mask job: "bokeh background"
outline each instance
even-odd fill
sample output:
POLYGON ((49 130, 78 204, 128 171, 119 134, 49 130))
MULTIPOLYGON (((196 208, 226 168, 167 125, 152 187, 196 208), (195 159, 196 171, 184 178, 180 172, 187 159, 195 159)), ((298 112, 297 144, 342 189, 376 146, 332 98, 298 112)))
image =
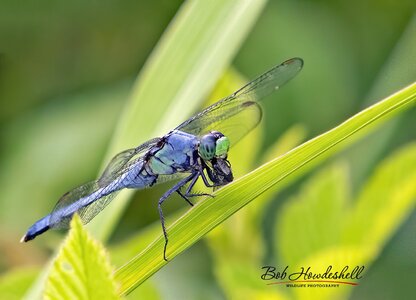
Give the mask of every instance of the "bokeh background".
MULTIPOLYGON (((52 232, 22 246, 18 241, 29 225, 50 211, 58 198, 67 190, 96 177, 117 122, 134 81, 155 45, 182 4, 178 0, 85 2, 81 1, 40 1, 22 4, 17 1, 0 0, 0 269, 3 274, 1 289, 5 289, 12 275, 19 279, 23 272, 27 276, 20 289, 28 288, 61 241, 63 232, 52 232)), ((305 60, 305 67, 300 76, 279 92, 279 101, 266 101, 258 160, 279 137, 296 124, 302 125, 307 140, 333 127, 362 109, 416 80, 416 6, 414 1, 311 1, 296 1, 269 1, 232 63, 235 70, 248 79, 290 57, 298 56, 305 60)), ((351 294, 351 298, 380 299, 380 296, 402 298, 414 293, 416 234, 416 213, 410 214, 368 271, 366 278, 351 294)), ((212 269, 212 252, 204 242, 200 242, 159 272, 154 278, 153 293, 164 299, 224 299, 227 294, 212 269)), ((340 159, 349 167, 350 194, 355 194, 382 160, 416 138, 415 109, 388 123, 326 164, 340 159)), ((110 247, 117 245, 158 219, 156 207, 157 199, 164 187, 136 193, 109 242, 110 247)), ((274 235, 270 227, 283 204, 292 197, 312 174, 308 175, 270 201, 263 221, 264 235, 274 235)), ((166 207, 166 213, 172 212, 185 206, 181 201, 172 201, 166 207)), ((273 240, 266 240, 266 257, 270 257, 273 240)))

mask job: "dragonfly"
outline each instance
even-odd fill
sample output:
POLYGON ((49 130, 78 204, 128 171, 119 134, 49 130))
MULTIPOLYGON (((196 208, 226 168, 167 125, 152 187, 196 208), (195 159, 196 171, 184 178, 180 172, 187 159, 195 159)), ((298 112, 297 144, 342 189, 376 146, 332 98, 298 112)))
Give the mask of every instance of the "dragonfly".
POLYGON ((112 201, 117 193, 123 189, 141 189, 151 187, 160 183, 176 179, 176 183, 162 195, 158 202, 158 209, 165 242, 163 252, 163 258, 167 261, 166 250, 169 241, 162 206, 165 200, 175 193, 179 194, 186 202, 192 206, 191 197, 213 196, 207 193, 193 193, 192 189, 200 177, 206 186, 215 189, 232 182, 234 178, 231 165, 228 159, 228 154, 230 147, 235 145, 238 141, 259 124, 262 117, 262 111, 259 101, 273 92, 297 75, 303 66, 303 60, 299 58, 292 58, 274 67, 256 78, 229 96, 220 100, 188 119, 164 136, 151 139, 137 147, 125 150, 114 156, 104 171, 100 178, 82 185, 64 194, 58 201, 51 213, 34 223, 22 238, 21 242, 27 242, 50 229, 68 228, 72 216, 77 213, 84 224, 88 223, 112 201))

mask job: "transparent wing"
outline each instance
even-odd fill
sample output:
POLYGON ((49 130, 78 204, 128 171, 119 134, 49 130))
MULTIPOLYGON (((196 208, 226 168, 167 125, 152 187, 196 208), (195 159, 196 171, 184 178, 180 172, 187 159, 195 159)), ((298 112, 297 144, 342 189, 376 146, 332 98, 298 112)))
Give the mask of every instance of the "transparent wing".
POLYGON ((262 112, 260 107, 257 102, 279 88, 294 77, 302 68, 303 64, 303 60, 299 58, 294 58, 284 62, 261 75, 231 95, 210 106, 201 112, 184 122, 175 129, 190 133, 196 135, 202 135, 212 130, 220 131, 229 138, 232 145, 235 145, 238 141, 258 124, 261 119, 262 112))
POLYGON ((139 158, 152 147, 156 145, 161 139, 159 138, 155 138, 146 142, 135 148, 125 150, 121 152, 114 156, 99 179, 98 178, 98 182, 100 186, 105 186, 119 176, 121 171, 127 167, 130 162, 134 162, 136 160, 133 158, 139 158))
POLYGON ((165 183, 167 182, 176 180, 182 178, 186 176, 189 176, 189 173, 185 173, 177 172, 179 173, 170 174, 166 174, 158 175, 158 177, 156 181, 155 185, 165 183))
MULTIPOLYGON (((118 193, 118 190, 108 195, 104 196, 88 205, 79 209, 77 212, 79 214, 83 224, 87 224, 90 221, 110 203, 118 193)), ((190 174, 178 173, 167 175, 159 175, 156 181, 155 185, 170 181, 175 180, 190 174)))
MULTIPOLYGON (((80 199, 88 196, 100 189, 100 187, 97 181, 92 181, 78 187, 68 192, 61 197, 58 201, 53 210, 51 214, 50 222, 52 227, 57 228, 68 228, 71 219, 73 214, 83 209, 85 205, 80 199)), ((85 220, 81 218, 84 224, 90 220, 85 220)), ((113 194, 107 195, 109 196, 113 194)))
POLYGON ((74 189, 65 194, 60 198, 51 214, 50 222, 52 227, 57 228, 68 228, 72 216, 76 211, 85 225, 92 219, 113 200, 118 191, 113 187, 117 186, 117 179, 130 164, 138 162, 149 149, 157 144, 161 138, 155 138, 144 143, 137 147, 123 151, 114 156, 99 179, 96 181, 89 182, 74 189), (94 197, 90 195, 99 195, 94 197))
POLYGON ((113 200, 118 193, 118 191, 116 191, 99 199, 95 201, 89 205, 81 208, 81 209, 77 211, 83 223, 83 224, 87 224, 89 222, 100 212, 113 200))

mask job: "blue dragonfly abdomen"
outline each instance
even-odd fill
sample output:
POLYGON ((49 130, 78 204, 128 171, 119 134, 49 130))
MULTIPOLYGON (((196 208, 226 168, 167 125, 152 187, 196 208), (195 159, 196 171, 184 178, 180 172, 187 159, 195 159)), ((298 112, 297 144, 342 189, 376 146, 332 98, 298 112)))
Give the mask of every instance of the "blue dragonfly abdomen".
MULTIPOLYGON (((75 212, 78 212, 81 216, 83 220, 89 220, 93 217, 82 217, 82 215, 89 215, 94 216, 115 196, 116 192, 126 187, 126 184, 131 181, 127 178, 132 174, 126 173, 120 177, 104 186, 100 186, 99 181, 95 181, 87 183, 64 194, 59 200, 52 213, 34 223, 28 230, 26 235, 21 239, 25 241, 32 239, 51 228, 64 228, 68 227, 69 222, 75 212), (88 207, 93 203, 97 203, 97 200, 101 200, 101 205, 94 205, 93 210, 88 211, 88 207)), ((151 180, 148 176, 146 179, 151 180)))
POLYGON ((159 176, 176 174, 189 171, 195 162, 196 151, 199 141, 197 137, 193 135, 178 131, 173 131, 162 139, 159 145, 154 145, 149 152, 149 157, 141 157, 124 168, 120 171, 118 176, 114 176, 111 181, 101 179, 97 181, 88 183, 77 188, 63 195, 52 213, 39 220, 30 227, 24 239, 29 240, 42 233, 50 228, 66 228, 73 214, 77 212, 81 215, 82 219, 88 221, 106 206, 112 199, 119 190, 126 188, 143 189, 158 183, 159 176))

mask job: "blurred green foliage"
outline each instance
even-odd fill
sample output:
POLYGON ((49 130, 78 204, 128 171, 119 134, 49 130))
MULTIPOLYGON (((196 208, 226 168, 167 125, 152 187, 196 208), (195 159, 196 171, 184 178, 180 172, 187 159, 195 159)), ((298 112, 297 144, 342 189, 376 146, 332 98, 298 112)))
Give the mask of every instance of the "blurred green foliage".
POLYGON ((181 1, 160 1, 156 2, 140 1, 106 1, 101 3, 95 2, 74 1, 64 2, 42 1, 23 4, 15 1, 2 0, 0 16, 1 66, 0 96, 2 109, 0 116, 1 120, 9 120, 24 111, 55 100, 58 96, 110 84, 136 75, 138 69, 144 62, 158 38, 176 12, 181 1))
MULTIPOLYGON (((42 266, 60 241, 60 233, 52 232, 28 245, 17 244, 27 225, 49 212, 63 192, 95 177, 105 156, 110 139, 135 78, 162 33, 179 8, 181 1, 147 1, 63 2, 41 1, 22 4, 16 1, 0 0, 0 191, 0 233, 1 269, 5 274, 0 281, 0 292, 9 299, 27 289, 35 271, 18 273, 21 267, 42 266), (17 293, 12 291, 19 285, 17 293)), ((234 66, 248 79, 286 58, 300 56, 307 62, 300 78, 278 92, 280 101, 264 101, 265 115, 256 145, 259 157, 275 144, 277 137, 299 122, 307 130, 308 138, 331 128, 368 105, 416 80, 415 41, 416 24, 415 1, 293 1, 269 1, 235 59, 234 66)), ((157 274, 148 290, 135 292, 129 297, 160 294, 163 299, 194 298, 204 290, 207 299, 230 296, 227 286, 249 285, 244 280, 254 283, 261 270, 259 265, 258 273, 247 271, 247 278, 237 277, 247 270, 241 263, 220 266, 217 252, 224 251, 223 261, 234 254, 229 248, 221 249, 210 238, 208 247, 200 244, 186 252, 157 274)), ((384 125, 373 135, 341 154, 344 162, 330 170, 343 178, 336 186, 337 199, 346 199, 362 190, 368 176, 374 173, 378 164, 394 151, 416 138, 415 124, 416 110, 413 110, 384 125), (350 190, 342 185, 351 180, 350 190)), ((414 226, 397 224, 399 231, 375 263, 374 269, 369 269, 368 279, 353 292, 354 298, 377 299, 381 295, 373 292, 382 286, 384 294, 404 298, 412 291, 412 285, 404 286, 394 280, 398 273, 413 270, 416 265, 415 256, 405 250, 415 246, 411 239, 414 226)), ((155 189, 138 192, 109 243, 115 246, 144 226, 158 219, 155 203, 165 186, 155 189)), ((270 225, 283 219, 282 198, 303 201, 314 198, 298 191, 295 184, 291 192, 267 197, 267 214, 260 214, 261 233, 254 231, 246 233, 258 242, 260 235, 273 236, 270 225)), ((165 208, 171 212, 182 206, 182 202, 172 200, 165 208)), ((241 211, 229 223, 244 224, 245 212, 241 211)), ((245 163, 255 165, 254 149, 245 163)), ((119 263, 131 258, 131 254, 120 254, 119 263)), ((277 240, 265 238, 265 250, 277 240)), ((264 299, 277 295, 266 290, 261 295, 264 299)), ((413 211, 408 224, 413 224, 416 217, 413 211)), ((302 135, 292 143, 300 143, 302 135)), ((327 196, 318 198, 331 202, 327 196)), ((234 230, 236 225, 224 224, 234 230)), ((138 243, 128 240, 134 247, 138 243)))

